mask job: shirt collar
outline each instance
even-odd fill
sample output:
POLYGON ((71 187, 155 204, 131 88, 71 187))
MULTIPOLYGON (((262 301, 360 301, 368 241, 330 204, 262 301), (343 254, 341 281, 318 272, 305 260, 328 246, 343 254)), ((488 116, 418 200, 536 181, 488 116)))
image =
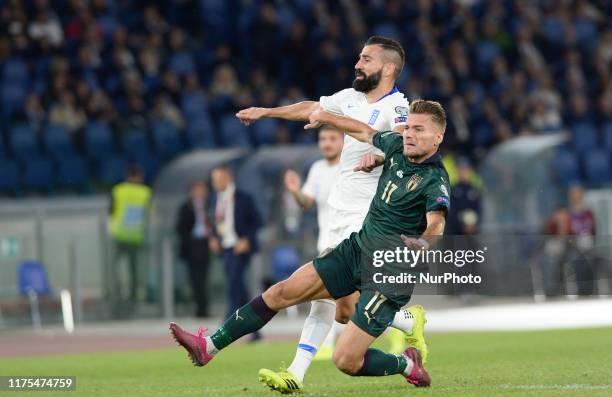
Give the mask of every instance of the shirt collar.
POLYGON ((385 98, 386 97, 391 95, 399 91, 398 87, 396 86, 394 86, 389 92, 377 100, 376 102, 378 102, 385 98))

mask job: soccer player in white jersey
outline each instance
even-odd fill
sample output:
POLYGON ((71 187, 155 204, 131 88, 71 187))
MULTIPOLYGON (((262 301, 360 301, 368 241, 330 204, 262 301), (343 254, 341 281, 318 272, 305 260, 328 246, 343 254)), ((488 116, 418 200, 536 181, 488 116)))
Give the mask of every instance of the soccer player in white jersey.
POLYGON ((305 182, 302 187, 299 174, 292 170, 288 170, 285 174, 284 179, 285 188, 291 193, 296 201, 303 209, 308 210, 316 204, 317 211, 318 231, 317 249, 319 254, 329 247, 329 213, 328 198, 338 173, 340 157, 343 145, 344 134, 333 126, 322 126, 319 130, 318 145, 323 158, 313 163, 310 168, 305 182))
MULTIPOLYGON (((273 108, 247 108, 235 114, 246 126, 262 118, 267 117, 298 121, 307 121, 310 114, 321 106, 325 110, 362 121, 377 131, 399 130, 407 120, 409 104, 406 98, 397 88, 395 83, 404 66, 405 56, 404 50, 396 40, 374 35, 365 44, 355 65, 355 78, 351 88, 342 90, 330 96, 323 96, 318 101, 303 101, 295 104, 273 108)), ((359 231, 376 190, 381 168, 367 169, 371 172, 356 172, 362 163, 362 158, 374 155, 382 156, 382 152, 371 145, 359 141, 346 134, 341 155, 338 175, 329 197, 329 234, 328 247, 334 247, 353 232, 359 231)), ((305 325, 318 331, 308 333, 311 337, 300 339, 295 359, 289 370, 274 372, 267 370, 260 371, 260 380, 272 389, 287 393, 303 390, 303 378, 311 362, 333 324, 334 308, 327 300, 312 302, 311 311, 305 325)), ((423 335, 425 319, 424 310, 419 306, 412 306, 397 313, 391 326, 404 332, 409 343, 415 345, 426 358, 427 350, 423 335)), ((358 293, 336 300, 335 319, 345 324, 353 313, 358 293)))

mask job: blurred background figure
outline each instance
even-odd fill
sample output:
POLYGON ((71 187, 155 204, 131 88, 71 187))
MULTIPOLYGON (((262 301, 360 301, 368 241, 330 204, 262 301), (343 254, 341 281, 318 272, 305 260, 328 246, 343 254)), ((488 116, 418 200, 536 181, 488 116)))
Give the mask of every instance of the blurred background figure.
POLYGON ((112 259, 110 269, 111 275, 110 296, 115 301, 128 299, 132 303, 140 299, 139 292, 140 288, 146 279, 141 271, 141 264, 144 253, 143 247, 146 239, 146 231, 151 201, 151 189, 145 184, 142 170, 137 166, 132 166, 128 169, 126 180, 113 187, 111 193, 109 229, 112 240, 112 259), (123 258, 127 259, 128 280, 127 284, 122 276, 121 263, 123 258), (124 292, 125 284, 129 285, 128 293, 124 292))
POLYGON ((258 247, 256 233, 262 225, 262 220, 250 194, 240 190, 235 185, 233 175, 228 167, 217 167, 211 172, 212 186, 216 193, 211 200, 211 207, 214 212, 213 233, 214 237, 210 238, 210 246, 212 251, 221 256, 226 277, 227 303, 228 301, 227 318, 231 315, 240 307, 247 303, 249 299, 249 294, 246 287, 244 277, 252 255, 258 251, 258 247))
POLYGON ((461 157, 456 160, 457 176, 458 180, 456 184, 452 186, 451 193, 451 198, 453 205, 453 210, 448 214, 449 220, 449 234, 464 235, 477 234, 477 226, 480 216, 481 208, 481 192, 474 179, 475 172, 469 160, 465 157, 461 157))
POLYGON ((300 175, 295 170, 287 170, 284 177, 284 184, 286 189, 303 209, 308 210, 316 204, 318 229, 317 252, 321 252, 328 247, 328 209, 327 200, 339 169, 339 162, 344 140, 344 136, 342 132, 331 126, 324 126, 319 130, 318 145, 324 158, 313 163, 309 170, 306 180, 302 187, 300 175))
POLYGON ((175 229, 179 240, 180 249, 179 256, 187 266, 190 280, 193 298, 196 308, 195 317, 209 317, 208 291, 209 265, 209 239, 211 232, 211 225, 207 210, 208 189, 204 181, 196 180, 191 185, 188 199, 179 207, 175 229))
POLYGON ((573 236, 577 236, 568 240, 569 255, 568 259, 575 273, 576 291, 577 295, 590 295, 594 293, 595 289, 594 281, 599 265, 599 259, 594 250, 595 244, 596 225, 594 216, 592 210, 586 207, 583 201, 584 193, 582 186, 578 185, 573 185, 568 190, 569 233, 573 236))

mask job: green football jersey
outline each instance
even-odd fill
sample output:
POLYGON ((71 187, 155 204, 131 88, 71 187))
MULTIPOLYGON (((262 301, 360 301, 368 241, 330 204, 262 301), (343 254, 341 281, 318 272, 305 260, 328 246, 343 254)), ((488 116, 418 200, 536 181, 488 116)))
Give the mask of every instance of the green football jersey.
POLYGON ((402 234, 409 236, 420 236, 427 227, 426 213, 430 211, 450 209, 450 187, 448 174, 441 161, 441 157, 438 153, 422 163, 412 163, 403 154, 403 139, 401 134, 392 131, 376 132, 373 138, 373 145, 381 149, 385 154, 385 160, 382 174, 379 180, 376 193, 371 203, 369 210, 357 239, 360 246, 367 251, 371 251, 373 242, 380 239, 397 239, 402 234))

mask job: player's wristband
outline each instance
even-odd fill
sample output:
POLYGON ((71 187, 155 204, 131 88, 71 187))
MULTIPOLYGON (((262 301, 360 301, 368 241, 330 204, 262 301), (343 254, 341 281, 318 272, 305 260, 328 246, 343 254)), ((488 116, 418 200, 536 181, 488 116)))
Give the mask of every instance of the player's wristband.
POLYGON ((422 248, 426 250, 429 249, 429 244, 425 239, 421 238, 420 237, 417 241, 422 247, 422 248))

